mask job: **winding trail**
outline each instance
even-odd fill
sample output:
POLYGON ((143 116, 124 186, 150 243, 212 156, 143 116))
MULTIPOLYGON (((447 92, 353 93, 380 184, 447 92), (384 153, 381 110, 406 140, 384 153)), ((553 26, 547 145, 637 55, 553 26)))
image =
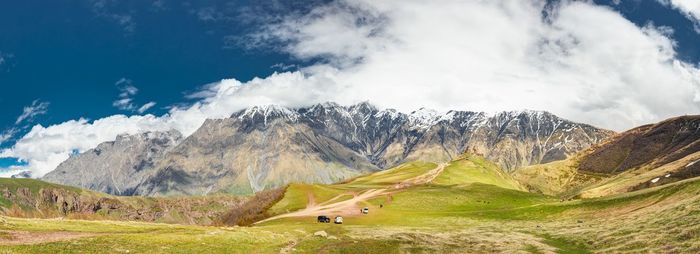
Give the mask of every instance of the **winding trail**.
POLYGON ((328 215, 353 216, 361 214, 358 203, 363 202, 390 193, 394 193, 413 186, 425 184, 432 182, 444 169, 449 163, 441 163, 435 168, 421 175, 397 183, 390 188, 370 189, 355 195, 352 199, 331 203, 333 201, 349 193, 343 193, 321 204, 317 204, 311 201, 313 197, 312 193, 308 193, 310 202, 307 203, 307 207, 304 209, 271 217, 257 222, 255 224, 262 223, 283 218, 298 217, 307 217, 323 215, 328 215))

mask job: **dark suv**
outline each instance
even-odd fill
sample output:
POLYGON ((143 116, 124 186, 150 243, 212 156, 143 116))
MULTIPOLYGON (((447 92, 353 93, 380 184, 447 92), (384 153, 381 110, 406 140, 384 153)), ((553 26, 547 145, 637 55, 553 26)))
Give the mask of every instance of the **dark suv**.
POLYGON ((330 223, 331 221, 332 220, 328 217, 323 215, 317 217, 317 221, 320 223, 330 223))

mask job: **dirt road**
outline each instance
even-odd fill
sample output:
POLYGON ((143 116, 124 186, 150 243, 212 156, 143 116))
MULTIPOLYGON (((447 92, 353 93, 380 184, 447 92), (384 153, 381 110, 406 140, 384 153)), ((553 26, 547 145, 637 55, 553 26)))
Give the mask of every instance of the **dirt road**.
MULTIPOLYGON (((394 193, 413 186, 425 184, 434 180, 444 169, 449 164, 443 163, 426 173, 403 181, 394 185, 390 188, 370 189, 355 195, 352 199, 331 203, 333 200, 337 200, 340 197, 348 194, 342 194, 331 199, 317 206, 314 202, 308 202, 307 207, 302 210, 279 215, 265 219, 255 223, 256 224, 283 218, 298 217, 307 217, 323 215, 334 216, 350 216, 361 215, 358 203, 365 201, 390 193, 394 193)), ((310 199, 314 196, 309 192, 310 199)))
POLYGON ((67 240, 80 238, 87 237, 95 236, 96 234, 85 233, 69 232, 38 232, 18 231, 0 230, 0 244, 33 244, 50 242, 67 240))

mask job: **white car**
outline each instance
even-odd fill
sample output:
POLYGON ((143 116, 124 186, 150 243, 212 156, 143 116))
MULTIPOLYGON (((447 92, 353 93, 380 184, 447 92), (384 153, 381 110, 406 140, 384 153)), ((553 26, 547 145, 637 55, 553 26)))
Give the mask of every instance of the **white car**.
POLYGON ((334 222, 336 224, 343 224, 343 217, 339 216, 336 216, 334 222))
POLYGON ((360 211, 364 214, 368 214, 369 210, 369 208, 367 207, 365 207, 360 211))

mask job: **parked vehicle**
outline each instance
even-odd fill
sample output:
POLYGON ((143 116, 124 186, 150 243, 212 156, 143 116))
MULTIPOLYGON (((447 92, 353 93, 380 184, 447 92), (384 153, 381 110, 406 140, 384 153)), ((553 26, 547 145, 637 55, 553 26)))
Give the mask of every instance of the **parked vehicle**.
POLYGON ((320 223, 330 223, 331 219, 329 217, 322 215, 317 217, 317 221, 320 223))
POLYGON ((334 222, 336 224, 343 224, 343 217, 339 216, 336 216, 334 222))
POLYGON ((368 214, 369 212, 369 208, 367 207, 363 207, 365 208, 361 209, 361 212, 364 214, 368 214))

